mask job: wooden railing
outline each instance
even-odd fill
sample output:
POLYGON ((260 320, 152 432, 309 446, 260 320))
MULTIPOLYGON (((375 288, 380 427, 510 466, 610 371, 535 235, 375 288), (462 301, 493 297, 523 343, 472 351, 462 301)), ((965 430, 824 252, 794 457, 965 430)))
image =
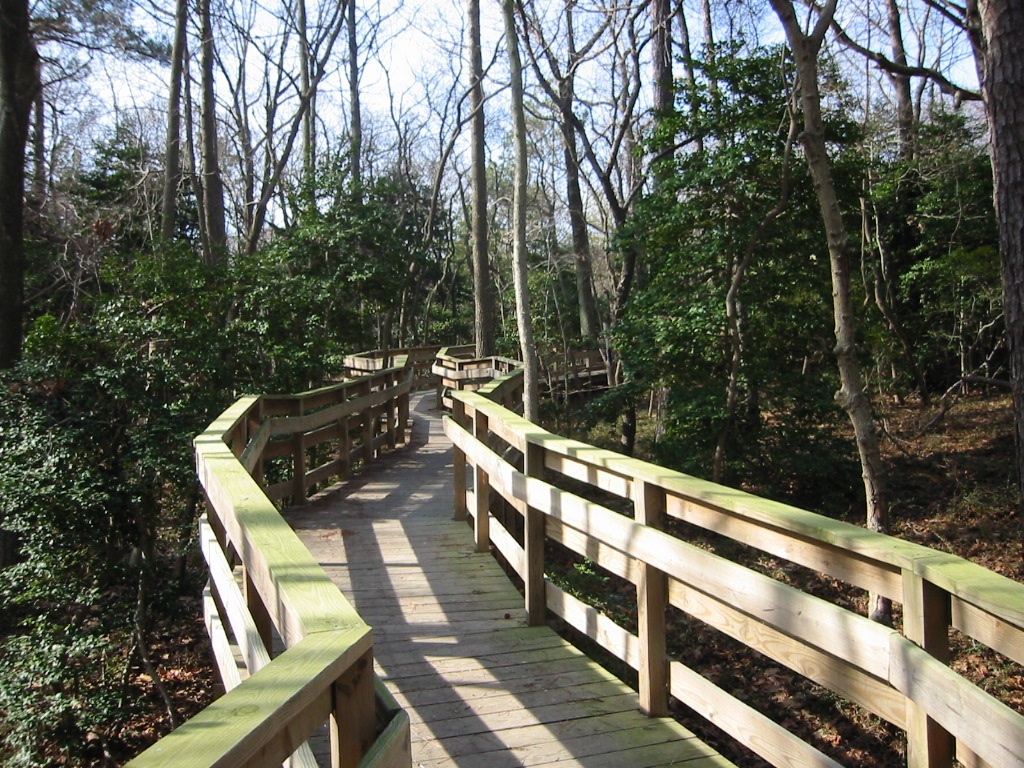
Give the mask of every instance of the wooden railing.
POLYGON ((599 350, 582 350, 584 351, 553 352, 541 356, 541 373, 550 394, 560 392, 566 395, 594 389, 607 387, 608 381, 607 361, 599 350))
POLYGON ((520 361, 499 356, 479 358, 475 357, 475 347, 471 345, 462 346, 442 348, 436 355, 432 370, 438 378, 438 403, 449 409, 452 405, 450 391, 474 391, 496 379, 522 366, 520 361))
POLYGON ((1024 765, 1024 718, 948 667, 950 627, 1016 662, 1024 664, 1024 586, 962 559, 548 433, 486 397, 502 388, 499 381, 479 392, 452 392, 453 412, 444 429, 455 445, 456 517, 472 516, 478 552, 494 546, 522 579, 530 622, 541 624, 549 610, 638 671, 641 705, 650 714, 666 714, 670 695, 776 766, 838 766, 835 761, 669 655, 666 615, 672 606, 906 731, 909 766, 992 766, 1002 768, 1024 765), (669 517, 696 526, 902 604, 902 632, 889 628, 671 535, 669 517), (544 553, 549 539, 635 585, 638 631, 635 635, 545 578, 544 553), (565 489, 587 487, 631 502, 632 517, 565 489), (508 506, 513 507, 511 531, 499 523, 508 506))
POLYGON ((201 543, 211 571, 204 609, 226 694, 131 762, 131 766, 231 766, 316 765, 305 742, 318 727, 328 724, 332 767, 393 768, 410 765, 409 719, 373 674, 372 632, 296 536, 273 501, 288 498, 297 505, 330 477, 343 477, 405 439, 412 371, 403 357, 394 366, 353 381, 296 395, 241 397, 195 440, 198 474, 208 499, 209 519, 201 522, 201 543), (225 626, 229 626, 245 666, 240 672, 225 626), (271 660, 275 638, 286 649, 271 660))
MULTIPOLYGON (((522 367, 521 361, 499 356, 475 358, 475 347, 468 346, 440 348, 431 371, 438 377, 438 402, 449 411, 452 406, 451 391, 476 391, 522 367)), ((590 389, 596 384, 607 384, 606 363, 598 350, 546 354, 542 356, 540 366, 548 393, 559 391, 565 393, 590 389)))
POLYGON ((413 388, 424 388, 428 383, 433 386, 434 380, 431 369, 436 356, 444 347, 437 345, 384 350, 371 350, 345 356, 343 366, 348 377, 355 378, 393 366, 398 358, 404 358, 414 370, 413 388))

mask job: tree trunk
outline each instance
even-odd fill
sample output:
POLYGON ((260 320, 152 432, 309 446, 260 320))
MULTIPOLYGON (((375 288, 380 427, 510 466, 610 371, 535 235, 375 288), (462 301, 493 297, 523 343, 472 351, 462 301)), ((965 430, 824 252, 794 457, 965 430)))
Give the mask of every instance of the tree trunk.
POLYGON ((33 126, 31 139, 33 150, 33 156, 32 160, 33 170, 26 197, 26 205, 29 210, 40 213, 44 205, 49 185, 46 155, 46 125, 45 114, 46 106, 43 91, 40 87, 34 100, 32 111, 32 118, 33 126))
POLYGON ((358 43, 356 25, 356 0, 348 0, 348 9, 349 87, 350 93, 350 158, 353 187, 356 191, 357 197, 361 199, 362 176, 361 165, 362 130, 359 80, 358 43))
POLYGON ((652 76, 654 92, 654 108, 656 119, 660 119, 668 115, 673 111, 675 94, 672 61, 672 26, 673 10, 670 0, 653 0, 651 8, 652 12, 652 76))
MULTIPOLYGON (((817 59, 823 39, 835 10, 837 0, 830 0, 822 11, 815 28, 809 36, 802 31, 791 0, 770 0, 782 23, 795 59, 803 111, 803 130, 801 140, 820 206, 829 252, 832 278, 836 344, 834 350, 842 386, 834 396, 851 420, 859 455, 866 498, 866 521, 869 529, 886 533, 889 527, 888 502, 885 467, 883 463, 870 399, 864 387, 856 347, 856 320, 853 300, 849 244, 827 153, 818 79, 817 59)), ((874 620, 891 623, 891 601, 879 595, 871 595, 869 613, 874 620)))
POLYGON ((30 32, 28 3, 24 0, 0 0, 0 370, 12 367, 20 358, 22 353, 24 300, 24 246, 23 239, 26 143, 28 138, 32 106, 40 87, 38 54, 30 32))
POLYGON ((517 313, 517 324, 524 367, 524 418, 536 424, 539 420, 539 365, 533 331, 529 294, 526 231, 527 209, 528 165, 525 112, 523 97, 523 75, 514 16, 514 0, 503 0, 502 5, 504 16, 511 80, 511 104, 513 120, 513 140, 516 155, 515 166, 513 209, 513 245, 514 279, 517 313))
MULTIPOLYGON (((714 23, 711 0, 702 0, 702 11, 705 53, 707 64, 705 71, 709 68, 713 70, 713 65, 716 57, 715 50, 715 44, 714 23)), ((713 93, 718 91, 718 81, 716 76, 711 76, 709 84, 713 93)))
POLYGON ((561 133, 563 138, 566 175, 566 195, 574 255, 581 340, 595 348, 600 334, 600 325, 594 292, 590 242, 580 183, 579 156, 573 110, 575 94, 575 72, 580 56, 576 46, 572 3, 566 3, 565 14, 569 62, 565 75, 559 83, 558 89, 561 133))
POLYGON ((227 239, 223 182, 219 165, 214 78, 215 55, 210 5, 212 0, 200 0, 202 54, 201 59, 202 100, 201 109, 201 150, 203 197, 205 204, 202 217, 204 221, 208 246, 204 259, 209 266, 222 264, 226 261, 227 239))
MULTIPOLYGON (((316 137, 315 122, 316 118, 315 93, 303 115, 302 136, 302 146, 303 168, 306 179, 311 179, 315 171, 316 163, 316 137)), ((308 33, 306 6, 305 0, 298 0, 297 15, 297 22, 300 39, 300 87, 303 93, 311 92, 311 81, 310 70, 311 56, 308 33)))
POLYGON ((999 231, 1005 326, 1010 363, 1015 422, 1015 438, 1019 512, 1024 522, 1024 7, 1018 3, 995 0, 972 0, 968 6, 989 126, 990 146, 994 185, 994 201, 999 231))
MULTIPOLYGON (((910 76, 900 73, 891 74, 896 100, 900 158, 908 161, 914 156, 915 134, 915 116, 910 76)), ((903 39, 900 11, 896 0, 886 0, 887 19, 893 60, 898 66, 907 67, 908 61, 903 39)))
MULTIPOLYGON (((686 16, 686 9, 684 3, 679 3, 676 10, 676 15, 678 19, 679 33, 679 42, 681 49, 681 61, 683 68, 683 80, 690 97, 690 106, 691 114, 695 115, 699 114, 700 106, 697 99, 697 82, 689 28, 686 16)), ((703 136, 696 136, 694 140, 694 150, 699 154, 704 152, 704 141, 703 136)))
POLYGON ((172 52, 168 102, 168 115, 165 154, 165 171, 161 209, 161 238, 167 242, 173 238, 176 227, 176 212, 178 189, 181 177, 181 140, 180 135, 181 117, 182 81, 187 30, 188 0, 177 0, 175 31, 172 52))
POLYGON ((600 331, 600 324, 593 284, 590 240, 584 211, 575 130, 570 119, 562 119, 562 127, 566 176, 566 194, 573 245, 577 294, 579 309, 580 335, 584 342, 596 348, 600 331))
POLYGON ((493 356, 495 344, 492 293, 489 261, 486 160, 482 52, 481 47, 480 0, 468 0, 467 9, 469 28, 470 60, 470 89, 472 116, 472 258, 474 289, 474 325, 477 357, 493 356))

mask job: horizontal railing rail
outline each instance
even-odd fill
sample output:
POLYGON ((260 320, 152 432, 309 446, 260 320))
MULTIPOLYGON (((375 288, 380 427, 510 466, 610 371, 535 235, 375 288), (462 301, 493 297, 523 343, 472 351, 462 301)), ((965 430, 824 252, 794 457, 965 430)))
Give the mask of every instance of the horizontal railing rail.
POLYGON ((135 759, 131 766, 230 766, 317 765, 305 740, 320 726, 328 724, 332 767, 392 768, 411 765, 409 718, 373 674, 372 633, 292 530, 274 502, 286 498, 297 505, 330 478, 344 476, 405 440, 413 368, 400 356, 395 365, 359 379, 295 395, 269 395, 240 398, 195 439, 197 469, 209 506, 200 526, 201 547, 209 565, 210 579, 203 608, 226 694, 135 759), (275 639, 285 650, 272 659, 275 639), (266 474, 287 475, 268 484, 266 474))
POLYGON ((475 348, 471 345, 441 348, 436 356, 431 370, 437 378, 438 405, 450 409, 452 404, 450 394, 451 390, 466 391, 474 391, 493 380, 522 366, 521 361, 499 356, 475 358, 475 348))
POLYGON ((432 368, 435 357, 444 347, 440 345, 398 348, 389 350, 370 350, 343 357, 343 367, 348 377, 356 378, 394 366, 397 359, 404 358, 414 371, 413 388, 419 389, 433 383, 432 368))
POLYGON ((609 382, 608 375, 608 362, 600 350, 571 351, 563 352, 554 351, 540 356, 541 375, 549 393, 554 394, 560 392, 567 396, 575 392, 582 392, 590 390, 607 388, 609 382))
POLYGON ((522 580, 529 621, 542 624, 548 610, 638 671, 641 707, 650 714, 666 714, 672 696, 776 766, 836 766, 834 760, 668 654, 666 613, 676 608, 906 731, 909 766, 1021 766, 1024 762, 1024 717, 949 667, 951 628, 1019 663, 1024 663, 1024 586, 958 557, 718 485, 547 432, 487 397, 501 393, 501 381, 478 392, 452 392, 453 412, 444 429, 455 445, 456 518, 472 517, 478 552, 494 546, 522 580), (881 594, 902 605, 902 633, 672 535, 670 517, 871 592, 881 594), (635 586, 636 635, 545 577, 545 543, 550 539, 635 586), (582 485, 631 502, 632 517, 566 490, 582 485), (509 507, 514 511, 509 529, 500 523, 509 507))
MULTIPOLYGON (((471 346, 441 348, 436 355, 432 370, 438 378, 438 403, 448 410, 452 409, 451 391, 476 391, 522 367, 522 361, 501 356, 475 357, 475 348, 471 346)), ((592 389, 597 381, 600 385, 607 385, 607 365, 599 350, 547 354, 541 358, 541 369, 548 392, 560 391, 566 393, 592 389)))

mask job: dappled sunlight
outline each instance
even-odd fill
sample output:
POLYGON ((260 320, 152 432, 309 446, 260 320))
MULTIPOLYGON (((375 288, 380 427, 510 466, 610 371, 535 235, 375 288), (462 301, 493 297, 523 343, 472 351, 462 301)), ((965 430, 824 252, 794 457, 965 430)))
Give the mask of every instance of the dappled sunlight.
MULTIPOLYGON (((781 681, 803 675, 808 688, 824 685, 846 715, 851 707, 907 730, 915 705, 935 712, 949 729, 968 727, 949 708, 941 687, 963 678, 899 633, 806 588, 808 581, 839 582, 905 600, 923 577, 953 593, 956 622, 1005 647, 1015 637, 1005 625, 989 628, 987 605, 1012 601, 1020 587, 951 556, 550 434, 475 394, 460 394, 469 422, 486 415, 487 429, 475 436, 415 403, 414 450, 389 454, 321 500, 301 531, 304 540, 373 630, 377 671, 410 716, 415 766, 523 766, 562 761, 589 768, 631 765, 728 765, 718 754, 673 719, 645 719, 638 709, 663 712, 666 691, 732 739, 772 763, 833 766, 828 735, 798 736, 757 697, 782 695, 781 681), (527 613, 542 620, 555 616, 624 678, 639 681, 639 695, 545 626, 528 626, 527 613), (467 456, 466 472, 457 482, 469 520, 453 521, 457 501, 449 439, 467 456), (683 621, 690 642, 720 656, 710 669, 676 642, 683 621), (579 564, 600 578, 580 587, 560 572, 579 564), (487 524, 474 531, 474 516, 485 511, 487 524), (738 669, 752 678, 741 682, 730 674, 738 669), (794 565, 808 572, 793 579, 794 565)), ((975 703, 1016 734, 1021 717, 965 681, 955 695, 975 703)), ((988 736, 972 734, 962 742, 988 750, 988 736)))
MULTIPOLYGON (((566 759, 577 765, 611 766, 630 764, 623 750, 637 751, 638 764, 662 765, 690 755, 691 734, 670 721, 648 720, 639 711, 635 694, 546 627, 527 627, 522 597, 488 552, 475 553, 471 526, 451 520, 454 506, 450 449, 437 418, 422 405, 430 396, 414 400, 414 445, 426 433, 415 452, 397 452, 370 467, 360 478, 321 500, 317 514, 305 519, 300 535, 364 619, 373 627, 375 663, 379 674, 411 717, 414 765, 453 765, 524 766, 566 759)), ((525 494, 525 476, 512 472, 506 480, 525 494)), ((633 658, 632 641, 623 640, 622 655, 633 658)), ((592 621, 603 627, 608 622, 595 614, 592 621)))

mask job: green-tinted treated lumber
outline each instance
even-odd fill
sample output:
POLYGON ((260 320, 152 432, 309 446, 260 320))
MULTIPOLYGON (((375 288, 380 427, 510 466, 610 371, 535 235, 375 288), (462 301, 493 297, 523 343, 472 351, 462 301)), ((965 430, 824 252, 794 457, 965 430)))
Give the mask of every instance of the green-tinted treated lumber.
MULTIPOLYGON (((314 723, 325 720, 330 711, 330 686, 372 646, 369 632, 358 630, 342 631, 312 634, 296 646, 286 651, 271 664, 216 701, 128 764, 132 768, 158 768, 171 765, 175 768, 271 766, 280 764, 297 746, 278 740, 290 721, 301 719, 314 723)), ((301 741, 307 734, 290 734, 301 741)))
POLYGON ((249 474, 224 444, 204 441, 205 434, 196 440, 197 464, 200 480, 221 523, 242 558, 268 609, 278 622, 278 631, 289 644, 311 632, 367 627, 359 615, 326 576, 319 565, 249 474))
POLYGON ((772 530, 779 530, 831 546, 893 568, 914 571, 953 594, 1024 630, 1024 586, 956 556, 938 552, 920 545, 737 490, 550 433, 477 393, 460 392, 452 394, 465 403, 469 411, 481 411, 493 422, 521 437, 522 442, 542 446, 546 450, 632 480, 643 480, 662 487, 670 494, 727 514, 738 516, 772 530))

